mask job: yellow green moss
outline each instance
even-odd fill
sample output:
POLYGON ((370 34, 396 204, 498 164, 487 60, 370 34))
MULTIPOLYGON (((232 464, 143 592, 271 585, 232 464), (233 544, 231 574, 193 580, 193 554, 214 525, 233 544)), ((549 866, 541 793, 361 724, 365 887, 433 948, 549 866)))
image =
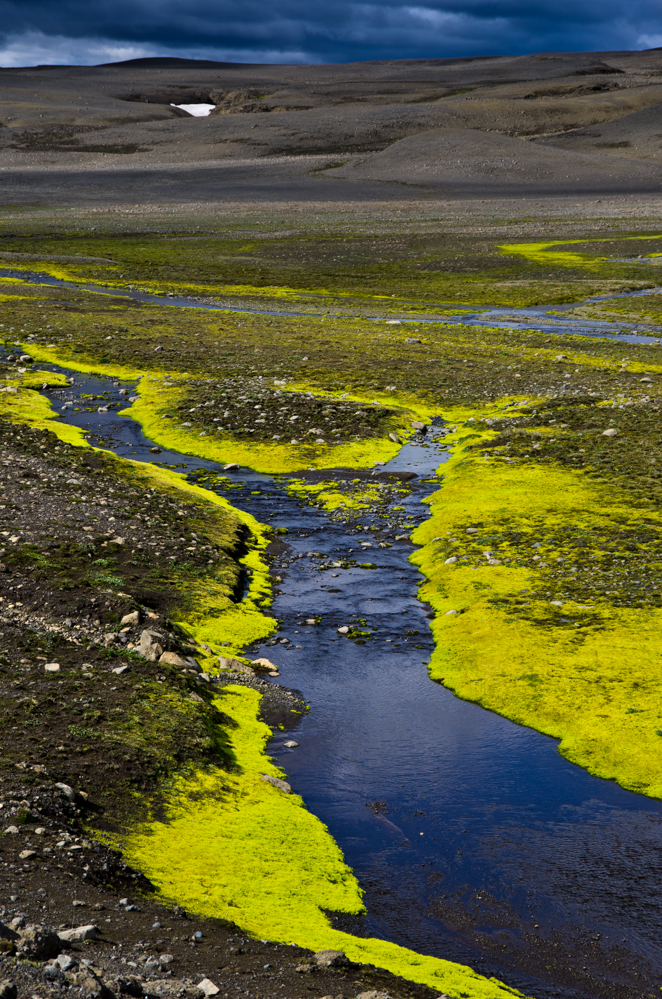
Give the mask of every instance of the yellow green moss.
MULTIPOLYGON (((438 613, 432 626, 436 644, 429 673, 462 697, 560 740, 559 752, 597 776, 618 781, 624 788, 662 798, 662 610, 613 607, 607 599, 592 600, 589 607, 566 601, 561 609, 544 600, 529 600, 521 593, 533 591, 542 570, 518 563, 515 548, 500 547, 497 562, 512 556, 512 564, 488 564, 475 553, 462 559, 467 528, 479 524, 491 536, 516 525, 517 531, 541 542, 541 560, 564 555, 545 544, 545 535, 554 535, 561 526, 580 523, 588 531, 645 520, 662 528, 662 518, 656 509, 636 510, 626 498, 576 472, 551 466, 492 463, 461 449, 444 468, 444 487, 430 498, 432 516, 412 536, 423 547, 411 557, 428 578, 419 593, 438 613), (448 535, 457 539, 458 560, 446 565, 448 535)), ((491 432, 474 431, 468 445, 491 432)))
MULTIPOLYGON (((572 251, 558 251, 550 252, 552 247, 595 242, 611 242, 607 237, 575 239, 525 243, 502 244, 497 248, 504 253, 521 257, 532 263, 547 265, 557 265, 567 267, 579 267, 591 269, 608 260, 608 257, 591 255, 572 251)), ((662 239, 662 235, 647 235, 643 236, 614 237, 613 242, 643 240, 662 239)), ((650 254, 651 257, 659 254, 650 254)))
MULTIPOLYGON (((179 621, 192 637, 219 649, 223 644, 226 652, 238 651, 246 645, 266 637, 275 630, 276 622, 260 610, 269 605, 271 595, 269 571, 262 554, 269 541, 264 527, 251 515, 233 507, 225 497, 187 482, 185 476, 161 466, 112 457, 116 462, 144 482, 149 482, 161 490, 176 491, 179 495, 221 507, 246 526, 250 533, 249 551, 238 561, 251 571, 249 588, 244 599, 234 604, 220 584, 202 581, 188 582, 187 589, 197 608, 179 621)), ((0 392, 0 415, 14 422, 52 431, 64 442, 90 448, 81 429, 59 420, 48 399, 32 389, 26 388, 25 381, 16 393, 0 392)), ((33 371, 25 374, 24 379, 39 389, 45 380, 51 379, 57 384, 67 383, 64 375, 33 371)))
POLYGON ((356 937, 333 929, 324 911, 357 914, 364 912, 360 887, 324 823, 307 811, 300 796, 285 794, 262 779, 261 774, 284 778, 284 774, 272 763, 264 748, 272 732, 256 717, 261 695, 248 688, 230 686, 216 699, 217 707, 234 722, 228 745, 237 766, 234 772, 199 773, 192 779, 180 780, 173 789, 165 821, 147 822, 124 840, 125 855, 159 885, 164 902, 181 904, 194 913, 230 919, 250 934, 316 950, 339 949, 354 961, 373 964, 408 979, 466 999, 502 999, 519 993, 462 965, 419 954, 383 940, 356 937))

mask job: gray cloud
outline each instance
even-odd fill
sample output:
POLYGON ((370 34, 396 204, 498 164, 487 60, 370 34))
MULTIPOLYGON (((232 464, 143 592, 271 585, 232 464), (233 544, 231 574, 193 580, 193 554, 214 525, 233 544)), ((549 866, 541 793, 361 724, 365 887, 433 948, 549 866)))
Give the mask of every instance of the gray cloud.
POLYGON ((190 0, 186 5, 169 0, 13 0, 0 0, 0 65, 22 65, 40 63, 98 63, 152 55, 169 55, 243 62, 348 62, 353 60, 515 54, 538 51, 635 49, 662 45, 662 0, 628 3, 623 0, 575 0, 421 0, 406 4, 386 1, 361 3, 333 0, 313 4, 299 0, 190 0))

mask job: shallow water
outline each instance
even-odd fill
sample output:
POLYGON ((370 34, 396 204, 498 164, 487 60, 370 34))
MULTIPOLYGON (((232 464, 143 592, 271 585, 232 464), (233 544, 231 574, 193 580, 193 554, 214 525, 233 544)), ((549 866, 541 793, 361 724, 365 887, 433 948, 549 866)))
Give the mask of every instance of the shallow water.
MULTIPOLYGON (((494 308, 477 307, 475 312, 464 313, 467 307, 436 303, 439 309, 458 309, 458 315, 445 317, 414 317, 388 321, 381 317, 373 317, 373 322, 391 324, 429 324, 449 326, 462 325, 520 330, 535 330, 543 333, 567 335, 578 335, 616 340, 625 343, 660 343, 655 338, 635 330, 623 331, 623 326, 632 326, 636 321, 613 323, 566 316, 553 316, 548 314, 550 309, 561 312, 568 311, 582 304, 659 293, 661 289, 656 288, 585 299, 585 303, 517 308, 502 307, 494 308)), ((192 298, 152 294, 131 288, 117 289, 95 284, 69 282, 46 275, 22 270, 0 269, 0 276, 20 277, 27 281, 125 298, 147 303, 206 310, 256 314, 319 318, 322 313, 240 307, 230 304, 202 302, 192 298)), ((344 319, 353 318, 345 314, 338 314, 335 318, 344 319)), ((370 322, 370 317, 359 317, 370 322)), ((319 297, 311 293, 310 299, 319 297)))
MULTIPOLYGON (((470 965, 535 997, 635 996, 652 994, 647 984, 662 977, 662 805, 592 776, 558 756, 555 741, 459 699, 427 676, 426 666, 432 647, 426 608, 414 595, 422 577, 408 561, 412 543, 394 540, 393 532, 366 532, 370 519, 350 528, 286 495, 286 481, 242 469, 228 475, 243 487, 229 492, 231 502, 276 527, 288 527, 285 548, 272 567, 283 579, 273 607, 289 646, 261 643, 248 651, 279 663, 282 683, 300 690, 312 707, 295 732, 275 736, 270 747, 310 809, 326 823, 365 890, 368 917, 346 927, 470 965), (376 568, 320 571, 315 554, 359 558, 359 541, 386 536, 394 547, 367 549, 376 568), (336 628, 360 616, 373 636, 360 646, 337 634, 336 628), (304 619, 321 614, 321 625, 307 627, 304 619), (301 746, 287 750, 283 742, 294 735, 301 746)), ((137 422, 110 413, 68 413, 66 421, 88 429, 90 444, 102 442, 122 456, 192 469, 219 469, 215 464, 169 451, 153 456, 137 422)), ((388 467, 428 474, 445 459, 441 447, 407 444, 388 467)), ((119 403, 117 382, 76 374, 73 387, 47 393, 57 406, 81 393, 109 393, 119 403)), ((420 522, 428 513, 421 500, 433 487, 419 482, 404 503, 410 523, 420 522)))

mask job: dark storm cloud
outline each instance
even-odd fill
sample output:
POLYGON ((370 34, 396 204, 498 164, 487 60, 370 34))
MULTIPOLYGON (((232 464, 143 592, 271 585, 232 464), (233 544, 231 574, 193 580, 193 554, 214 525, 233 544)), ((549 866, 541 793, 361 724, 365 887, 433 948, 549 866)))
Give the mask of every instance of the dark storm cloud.
POLYGON ((418 0, 406 4, 394 2, 358 3, 328 0, 322 3, 297 0, 191 0, 184 4, 166 0, 112 0, 89 2, 78 0, 6 0, 0 3, 0 53, 3 65, 15 65, 32 51, 40 62, 98 62, 135 56, 164 54, 243 61, 287 61, 340 62, 370 59, 437 57, 482 54, 514 54, 545 50, 585 50, 646 48, 662 44, 662 0, 634 3, 612 0, 598 4, 593 0, 562 0, 543 2, 520 0, 418 0))

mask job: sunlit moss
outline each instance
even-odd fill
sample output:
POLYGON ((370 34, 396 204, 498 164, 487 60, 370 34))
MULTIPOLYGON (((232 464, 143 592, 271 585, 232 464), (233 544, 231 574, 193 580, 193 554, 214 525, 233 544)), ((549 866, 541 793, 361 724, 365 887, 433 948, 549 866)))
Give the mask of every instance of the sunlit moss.
POLYGON ((232 719, 228 746, 236 766, 232 772, 200 773, 191 779, 178 781, 172 792, 165 820, 146 823, 124 840, 125 855, 158 885, 163 901, 182 905, 192 913, 229 919, 252 935, 317 950, 338 948, 354 961, 371 964, 451 994, 476 999, 503 999, 520 993, 492 979, 486 979, 468 967, 418 953, 380 939, 355 936, 333 929, 326 912, 360 915, 365 911, 358 883, 325 825, 306 809, 299 795, 285 794, 262 779, 262 773, 283 779, 285 775, 263 751, 272 731, 256 718, 261 696, 250 688, 227 686, 215 702, 221 712, 232 719))
POLYGON ((556 600, 539 596, 549 587, 547 566, 569 554, 557 541, 569 524, 582 527, 582 569, 591 575, 600 571, 605 532, 613 534, 614 525, 640 524, 643 516, 651 531, 662 532, 662 519, 656 508, 633 509, 627 497, 576 472, 552 466, 488 461, 468 448, 493 433, 477 430, 444 469, 444 485, 430 500, 432 517, 412 535, 423 547, 411 557, 429 579, 419 593, 438 613, 432 626, 436 644, 429 673, 464 698, 559 739, 561 754, 598 776, 616 780, 626 788, 662 798, 662 710, 659 706, 662 692, 662 609, 616 606, 608 594, 581 602, 568 595, 556 600))

